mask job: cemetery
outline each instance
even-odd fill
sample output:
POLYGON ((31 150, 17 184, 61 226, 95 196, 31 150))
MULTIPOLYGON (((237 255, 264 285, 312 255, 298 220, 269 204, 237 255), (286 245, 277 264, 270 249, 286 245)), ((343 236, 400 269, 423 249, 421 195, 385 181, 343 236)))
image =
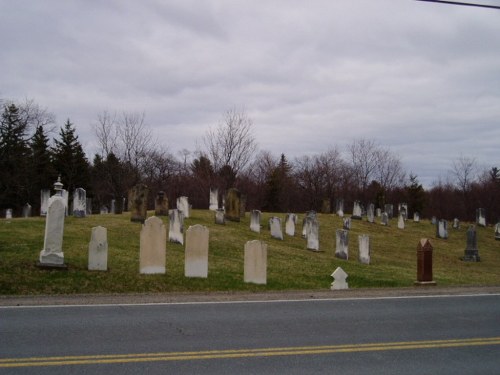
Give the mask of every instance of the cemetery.
POLYGON ((350 217, 351 212, 343 212, 344 218, 336 213, 293 213, 296 226, 292 236, 285 232, 286 213, 260 212, 261 231, 251 231, 252 215, 248 212, 237 221, 226 220, 222 226, 215 219, 222 211, 191 209, 187 218, 179 209, 170 210, 170 216, 155 216, 155 209, 147 211, 145 220, 137 220, 137 211, 118 214, 63 215, 62 198, 55 199, 57 207, 47 207, 47 216, 3 218, 0 222, 0 295, 23 294, 124 293, 292 290, 308 289, 312 290, 329 289, 332 285, 332 272, 339 268, 348 275, 348 288, 412 287, 417 277, 417 248, 423 239, 428 239, 433 249, 433 281, 442 286, 463 285, 498 285, 500 281, 500 251, 494 225, 481 226, 474 223, 465 223, 442 238, 430 220, 407 221, 403 230, 397 228, 398 217, 390 218, 387 226, 379 221, 370 222, 366 216, 351 222, 350 230, 342 231, 345 217, 350 217), (319 228, 317 232, 308 230, 305 237, 301 235, 307 214, 314 218, 319 228), (36 265, 43 259, 61 263, 66 267, 48 269, 36 265), (338 247, 338 230, 352 239, 343 250, 338 247), (145 231, 158 232, 158 237, 153 241, 143 236, 145 231), (53 209, 61 222, 46 226, 47 221, 53 216, 53 209), (45 242, 46 230, 59 233, 45 242), (475 231, 473 247, 470 243, 471 224, 475 231), (245 263, 253 251, 256 258, 245 263), (250 246, 258 243, 256 250, 249 250, 250 246), (307 233, 313 233, 314 237, 308 240, 307 233), (312 240, 316 245, 310 250, 312 240), (271 222, 277 227, 266 225, 271 222), (274 234, 278 227, 279 235, 274 234))

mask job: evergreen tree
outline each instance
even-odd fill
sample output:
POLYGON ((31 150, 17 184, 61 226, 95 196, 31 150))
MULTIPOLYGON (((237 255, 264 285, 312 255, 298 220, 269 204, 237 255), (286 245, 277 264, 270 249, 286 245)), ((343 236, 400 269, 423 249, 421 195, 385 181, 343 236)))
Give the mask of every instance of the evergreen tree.
POLYGON ((272 212, 283 212, 289 210, 290 202, 290 193, 289 189, 290 181, 290 174, 291 168, 284 154, 282 154, 278 165, 271 172, 267 177, 266 182, 266 191, 265 210, 272 212))
POLYGON ((422 213, 425 205, 425 192, 422 186, 418 181, 417 176, 410 174, 410 184, 405 188, 407 193, 408 199, 408 207, 409 211, 414 213, 417 212, 422 213))
POLYGON ((52 155, 49 144, 49 139, 45 133, 43 126, 39 125, 36 129, 35 133, 32 138, 30 143, 31 149, 31 166, 32 170, 31 177, 31 182, 30 195, 32 204, 38 205, 40 202, 40 189, 50 189, 57 178, 57 174, 52 164, 52 155))
POLYGON ((60 174, 64 185, 65 189, 71 192, 76 188, 80 187, 88 190, 90 183, 89 163, 86 157, 77 135, 75 135, 75 129, 69 118, 61 129, 59 134, 60 138, 55 140, 55 146, 53 149, 53 163, 56 173, 60 174))
POLYGON ((29 171, 29 160, 30 152, 27 137, 27 124, 20 115, 19 110, 13 103, 9 105, 5 104, 0 123, 0 208, 13 208, 19 211, 22 206, 26 203, 29 197, 28 186, 28 182, 31 177, 29 171))

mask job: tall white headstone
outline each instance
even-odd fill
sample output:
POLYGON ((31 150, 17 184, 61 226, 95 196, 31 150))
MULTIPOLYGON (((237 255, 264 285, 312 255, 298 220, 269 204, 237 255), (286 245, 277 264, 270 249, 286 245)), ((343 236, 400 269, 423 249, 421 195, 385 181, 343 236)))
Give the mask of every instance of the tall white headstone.
POLYGON ((319 251, 319 223, 317 219, 315 218, 309 218, 308 221, 309 221, 307 226, 306 224, 306 238, 307 244, 306 246, 308 250, 317 251, 319 251))
POLYGON ((5 218, 8 219, 12 219, 13 215, 13 210, 9 208, 10 209, 6 209, 5 214, 5 218))
POLYGON ((183 230, 184 224, 184 220, 183 211, 177 209, 169 210, 169 230, 168 237, 170 242, 184 244, 183 230))
POLYGON ((267 284, 267 246, 263 241, 256 240, 246 242, 244 249, 244 283, 267 284))
POLYGON ((191 277, 208 278, 208 261, 209 239, 209 229, 201 225, 197 224, 189 227, 186 232, 185 261, 185 277, 191 277))
POLYGON ((75 217, 82 218, 86 216, 86 191, 82 188, 76 188, 74 192, 73 193, 73 216, 75 217))
POLYGON ((45 234, 44 239, 44 245, 43 249, 40 253, 39 259, 40 265, 64 265, 64 254, 62 250, 63 236, 66 207, 63 196, 52 196, 49 200, 46 218, 45 234))
POLYGON ((212 189, 211 187, 210 191, 209 200, 209 210, 216 211, 218 208, 218 189, 212 189))
POLYGON ((50 196, 50 189, 42 189, 41 192, 41 201, 40 212, 40 216, 46 216, 48 208, 48 203, 50 196))
POLYGON ((398 216, 398 228, 401 229, 405 229, 405 219, 403 214, 401 212, 398 216))
POLYGON ((140 235, 140 274, 162 274, 166 272, 166 228, 161 219, 155 216, 151 216, 150 218, 146 219, 142 227, 140 235))
POLYGON ((281 224, 281 219, 278 217, 271 217, 269 221, 271 233, 271 237, 278 239, 283 240, 283 234, 281 224))
POLYGON ((183 213, 183 217, 185 218, 189 218, 190 216, 190 208, 188 200, 188 197, 184 196, 182 196, 177 198, 177 209, 182 211, 183 213))
POLYGON ((250 230, 257 233, 261 233, 260 232, 261 223, 260 225, 261 218, 261 211, 257 210, 252 210, 250 216, 250 230))
POLYGON ((294 236, 295 234, 295 228, 297 221, 297 215, 292 213, 288 213, 286 216, 285 223, 285 231, 286 235, 290 236, 294 236))
POLYGON ((370 239, 368 235, 359 235, 358 237, 359 249, 359 262, 363 264, 370 264, 370 256, 371 250, 370 239))
POLYGON ((338 229, 340 230, 336 230, 336 242, 335 257, 342 259, 348 260, 348 238, 349 232, 350 231, 338 229))
POLYGON ((92 227, 91 238, 89 245, 88 266, 88 270, 92 270, 105 271, 107 270, 108 250, 107 233, 107 228, 100 226, 92 227))

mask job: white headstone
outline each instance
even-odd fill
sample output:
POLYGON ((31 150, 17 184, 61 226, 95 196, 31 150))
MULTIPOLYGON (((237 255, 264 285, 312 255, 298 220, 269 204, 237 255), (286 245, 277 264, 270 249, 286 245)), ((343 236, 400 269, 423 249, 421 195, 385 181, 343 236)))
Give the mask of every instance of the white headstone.
POLYGON ((401 229, 405 229, 405 219, 403 214, 401 212, 398 217, 398 228, 401 229))
POLYGON ((310 250, 315 251, 319 251, 319 223, 315 216, 314 218, 310 217, 309 219, 308 217, 308 223, 306 226, 306 231, 307 249, 310 250))
POLYGON ((190 205, 189 207, 188 197, 182 196, 178 198, 177 199, 177 209, 182 211, 185 219, 190 217, 190 205))
POLYGON ((358 219, 358 220, 362 218, 362 212, 361 205, 359 201, 354 201, 353 206, 352 220, 353 219, 358 219))
POLYGON ((208 261, 209 239, 209 229, 201 225, 197 224, 189 227, 186 232, 185 261, 185 277, 191 277, 208 278, 208 261))
POLYGON ((348 284, 346 280, 348 276, 347 274, 341 267, 337 267, 337 268, 331 275, 334 279, 333 283, 331 285, 331 290, 337 290, 348 289, 348 284))
POLYGON ((269 219, 271 233, 271 237, 278 239, 283 240, 283 235, 281 225, 281 219, 277 217, 273 217, 269 219))
POLYGON ((5 218, 8 219, 12 219, 13 215, 12 213, 12 209, 8 208, 10 209, 6 209, 5 218))
POLYGON ((225 225, 225 213, 224 209, 217 209, 215 212, 215 222, 216 224, 225 225))
POLYGON ((40 252, 39 261, 41 265, 64 265, 64 254, 62 250, 64 223, 66 208, 64 200, 61 196, 53 196, 49 199, 46 220, 44 241, 44 246, 42 251, 40 252))
POLYGON ((92 227, 91 238, 89 245, 88 266, 88 270, 92 270, 105 271, 107 270, 108 248, 107 235, 107 228, 100 226, 92 227))
POLYGON ((381 217, 382 213, 382 210, 379 208, 377 208, 375 212, 376 212, 376 217, 381 217))
POLYGON ((86 191, 82 188, 76 188, 73 193, 73 216, 75 217, 82 218, 86 216, 86 191))
POLYGON ((248 283, 263 284, 267 284, 267 246, 264 242, 257 240, 245 242, 244 253, 244 282, 248 283))
POLYGON ((111 200, 110 208, 110 212, 111 214, 115 214, 116 212, 116 200, 114 199, 111 200))
POLYGON ((211 187, 210 191, 209 200, 209 210, 216 211, 218 208, 218 189, 212 189, 211 187))
POLYGON ((41 192, 41 201, 40 212, 40 216, 46 216, 48 208, 48 203, 50 196, 50 189, 42 189, 41 192))
POLYGON ((419 221, 420 223, 420 216, 418 212, 415 212, 413 216, 413 221, 418 223, 419 221))
POLYGON ((350 230, 351 229, 352 221, 350 217, 347 217, 343 218, 343 229, 348 230, 350 230))
POLYGON ((371 250, 370 239, 368 235, 359 235, 358 237, 359 249, 359 262, 363 264, 370 264, 370 256, 371 250))
POLYGON ((348 237, 349 231, 345 230, 338 229, 337 231, 336 229, 336 242, 335 257, 342 259, 348 260, 348 242, 349 244, 348 237))
POLYGON ((169 230, 168 237, 170 242, 184 244, 183 231, 183 225, 184 220, 183 211, 177 209, 169 210, 169 230))
POLYGON ((483 208, 478 208, 476 211, 476 224, 480 226, 485 227, 486 225, 486 218, 485 209, 483 208))
POLYGON ((63 189, 62 189, 61 193, 65 206, 65 215, 68 216, 69 200, 69 192, 67 190, 63 189))
POLYGON ((250 220, 250 230, 257 233, 261 233, 260 232, 261 223, 260 225, 261 218, 261 211, 257 210, 253 210, 251 211, 250 220))
POLYGON ((500 222, 495 225, 495 240, 500 240, 500 222))
POLYGON ((32 214, 32 206, 28 203, 27 203, 23 206, 22 215, 25 219, 26 218, 31 216, 32 214))
POLYGON ((383 225, 387 226, 389 223, 389 218, 387 213, 385 212, 384 211, 381 215, 381 225, 383 225))
POLYGON ((453 229, 459 229, 460 227, 460 222, 458 218, 454 218, 453 225, 453 229))
POLYGON ((368 205, 367 214, 367 221, 371 223, 374 223, 375 211, 375 207, 373 203, 371 203, 368 205))
POLYGON ((437 224, 437 229, 436 234, 437 232, 437 238, 447 239, 448 237, 447 225, 447 221, 445 220, 439 220, 437 224))
POLYGON ((336 203, 336 212, 339 217, 343 217, 344 215, 344 203, 343 199, 338 199, 336 203))
POLYGON ((140 274, 162 274, 166 272, 166 228, 161 219, 155 216, 151 216, 150 218, 146 219, 142 227, 140 235, 140 274))
POLYGON ((297 215, 292 213, 288 213, 286 216, 285 223, 285 234, 289 236, 294 236, 295 234, 295 228, 297 221, 297 215))

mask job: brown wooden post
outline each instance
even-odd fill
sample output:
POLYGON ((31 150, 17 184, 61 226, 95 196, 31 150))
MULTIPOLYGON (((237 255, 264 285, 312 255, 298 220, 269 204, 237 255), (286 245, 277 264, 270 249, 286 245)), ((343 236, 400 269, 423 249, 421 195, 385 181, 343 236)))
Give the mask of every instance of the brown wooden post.
POLYGON ((417 248, 417 280, 414 285, 436 285, 436 281, 433 281, 432 262, 432 258, 433 248, 428 238, 424 238, 419 241, 417 248))

